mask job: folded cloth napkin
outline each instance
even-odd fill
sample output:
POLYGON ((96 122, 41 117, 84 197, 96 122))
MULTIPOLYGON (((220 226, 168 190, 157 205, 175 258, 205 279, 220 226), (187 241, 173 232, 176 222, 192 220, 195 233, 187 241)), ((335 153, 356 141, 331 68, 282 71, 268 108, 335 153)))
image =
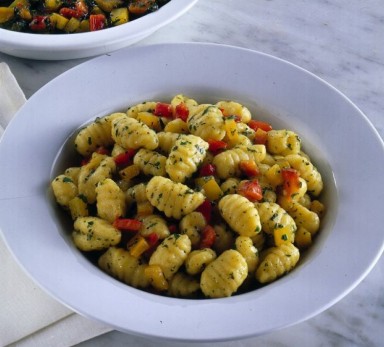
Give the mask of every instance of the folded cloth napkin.
MULTIPOLYGON (((90 320, 75 313, 52 298, 37 286, 24 272, 13 258, 4 241, 0 236, 0 298, 1 302, 0 317, 0 346, 26 346, 30 347, 59 346, 71 346, 109 331, 111 328, 90 320)), ((25 103, 26 99, 15 78, 6 63, 0 63, 0 138, 5 128, 18 109, 25 103)))

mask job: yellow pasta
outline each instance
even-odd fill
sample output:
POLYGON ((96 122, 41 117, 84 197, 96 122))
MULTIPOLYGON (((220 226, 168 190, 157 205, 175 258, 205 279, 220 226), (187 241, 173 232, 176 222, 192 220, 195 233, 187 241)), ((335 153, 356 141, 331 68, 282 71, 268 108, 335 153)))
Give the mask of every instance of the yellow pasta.
POLYGON ((283 228, 286 232, 287 237, 290 242, 294 242, 295 233, 297 228, 294 219, 282 208, 278 204, 274 203, 265 202, 256 205, 257 209, 259 213, 261 223, 263 231, 268 234, 273 235, 275 231, 283 228))
POLYGON ((58 176, 51 182, 51 186, 57 202, 64 207, 68 207, 70 201, 77 196, 78 190, 77 186, 74 182, 72 178, 63 174, 58 176))
POLYGON ((261 283, 268 283, 273 281, 285 274, 293 269, 299 260, 300 256, 299 250, 291 243, 285 243, 277 247, 268 248, 263 255, 259 266, 256 271, 256 279, 261 283))
POLYGON ((266 151, 264 145, 253 145, 251 146, 238 146, 232 149, 223 152, 219 154, 214 157, 213 162, 217 169, 217 173, 218 177, 222 179, 226 179, 232 177, 237 177, 241 175, 241 171, 239 167, 239 163, 244 160, 253 160, 256 162, 262 161, 265 156, 266 151))
POLYGON ((159 239, 163 239, 169 236, 170 232, 166 221, 162 216, 153 214, 152 214, 145 216, 137 218, 142 222, 142 225, 139 232, 143 236, 148 236, 153 233, 157 235, 159 239))
POLYGON ((121 232, 113 227, 110 223, 100 218, 96 217, 89 216, 87 217, 80 217, 75 220, 74 225, 74 230, 72 234, 73 241, 78 248, 83 251, 87 251, 102 250, 108 248, 108 247, 117 245, 120 241, 121 237, 121 232))
POLYGON ((97 153, 93 153, 91 160, 87 164, 82 166, 80 172, 78 180, 78 192, 86 198, 87 202, 91 204, 95 202, 96 198, 96 188, 97 184, 107 178, 111 178, 116 169, 116 166, 113 158, 97 153))
POLYGON ((189 254, 185 262, 186 272, 191 275, 196 275, 201 273, 206 267, 211 262, 216 259, 216 254, 213 250, 209 248, 199 250, 195 250, 190 253, 189 254))
POLYGON ((267 148, 270 153, 283 155, 296 154, 300 152, 301 146, 301 141, 297 134, 292 131, 283 129, 284 130, 272 130, 268 132, 267 148))
POLYGON ((162 241, 150 258, 149 263, 151 265, 159 265, 163 272, 166 279, 170 280, 173 276, 183 264, 191 250, 191 243, 187 235, 172 234, 162 241))
POLYGON ((238 194, 230 194, 225 196, 220 200, 218 205, 220 213, 224 219, 234 231, 238 233, 239 235, 252 237, 261 231, 260 217, 256 208, 248 199, 238 194))
POLYGON ((216 105, 222 112, 225 117, 232 116, 237 116, 240 120, 240 121, 244 123, 248 123, 251 119, 251 113, 248 108, 244 106, 237 102, 231 101, 220 101, 216 103, 216 105))
POLYGON ((72 236, 74 245, 82 252, 98 256, 97 264, 105 273, 130 286, 161 295, 179 298, 222 298, 253 290, 278 279, 295 268, 303 253, 315 243, 326 208, 321 197, 323 183, 321 175, 309 156, 303 150, 300 138, 292 129, 272 129, 272 125, 252 119, 251 110, 237 101, 223 99, 212 103, 199 104, 196 100, 180 93, 174 96, 168 103, 151 100, 133 105, 124 112, 118 112, 99 118, 80 129, 73 143, 81 159, 52 179, 50 185, 57 204, 63 209, 73 223, 72 236))
POLYGON ((192 135, 186 135, 176 140, 175 144, 172 148, 166 161, 165 169, 171 179, 175 182, 179 182, 183 183, 187 178, 191 177, 194 172, 196 172, 198 167, 202 162, 206 154, 206 152, 209 146, 208 143, 201 139, 200 137, 192 135))
POLYGON ((299 171, 301 176, 307 183, 307 188, 309 192, 315 196, 318 196, 321 192, 323 188, 323 183, 321 175, 315 166, 311 163, 309 159, 302 155, 297 154, 291 155, 286 156, 286 159, 293 168, 299 171))
POLYGON ((256 247, 254 245, 252 239, 246 236, 238 236, 235 241, 235 249, 243 256, 246 261, 248 268, 248 272, 253 274, 255 272, 259 259, 258 251, 256 247))
POLYGON ((197 246, 200 240, 200 236, 201 232, 207 224, 207 223, 202 213, 194 211, 183 217, 180 221, 179 225, 180 233, 185 234, 189 237, 193 246, 197 246))
POLYGON ((149 281, 145 275, 146 264, 134 257, 130 255, 128 251, 121 248, 114 247, 110 247, 98 260, 98 264, 101 269, 114 277, 127 284, 137 288, 145 288, 149 287, 149 281))
POLYGON ((105 147, 112 145, 114 141, 113 140, 111 134, 111 123, 113 119, 120 116, 122 114, 116 113, 105 117, 98 118, 93 122, 88 125, 79 131, 74 141, 76 150, 83 156, 88 156, 92 154, 97 148, 102 146, 105 147))
POLYGON ((125 195, 118 185, 112 179, 108 178, 100 182, 99 182, 95 190, 96 192, 96 203, 98 216, 105 220, 109 221, 111 224, 117 218, 125 215, 126 208, 125 195))
POLYGON ((155 175, 148 183, 146 189, 146 194, 148 199, 154 207, 163 212, 168 217, 172 217, 179 220, 181 217, 194 211, 199 206, 202 204, 205 198, 202 193, 193 191, 186 185, 179 183, 175 183, 169 179, 155 175))
POLYGON ((112 139, 122 147, 126 149, 135 149, 144 148, 152 150, 158 147, 158 139, 156 133, 146 125, 133 118, 130 118, 124 115, 116 118, 112 121, 112 139))
POLYGON ((133 163, 136 164, 145 175, 154 176, 164 176, 166 173, 166 163, 167 157, 166 157, 155 151, 153 151, 142 148, 135 154, 133 163))
POLYGON ((127 116, 131 118, 135 118, 136 119, 139 113, 142 112, 150 112, 154 111, 156 106, 156 102, 152 101, 147 101, 149 102, 144 102, 133 106, 129 108, 128 109, 126 113, 127 116))
POLYGON ((209 104, 203 104, 198 106, 194 109, 193 113, 189 115, 187 122, 189 131, 192 134, 200 137, 204 140, 210 140, 208 139, 218 140, 222 140, 226 134, 224 126, 224 118, 221 111, 217 106, 209 104))
POLYGON ((187 275, 182 272, 178 272, 171 278, 169 282, 169 286, 167 294, 173 297, 188 298, 192 298, 197 296, 199 292, 200 288, 200 283, 198 279, 192 276, 187 275))
POLYGON ((205 296, 209 298, 218 298, 231 296, 234 292, 235 293, 247 277, 248 271, 247 263, 243 256, 237 250, 227 250, 221 254, 218 258, 209 264, 202 273, 200 283, 201 289, 205 296))

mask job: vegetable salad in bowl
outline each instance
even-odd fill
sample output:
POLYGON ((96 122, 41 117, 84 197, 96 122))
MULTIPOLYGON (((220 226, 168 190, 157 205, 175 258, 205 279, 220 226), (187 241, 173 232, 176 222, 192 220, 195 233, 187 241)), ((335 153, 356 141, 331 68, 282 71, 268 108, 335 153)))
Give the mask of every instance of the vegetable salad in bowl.
POLYGON ((293 270, 299 262, 301 254, 313 244, 320 229, 325 207, 321 200, 323 185, 322 176, 308 155, 303 152, 300 136, 290 129, 275 129, 267 122, 255 119, 247 107, 235 101, 222 100, 211 104, 201 104, 184 94, 173 96, 169 103, 149 101, 134 105, 125 112, 113 113, 96 119, 78 131, 73 144, 79 156, 78 165, 69 167, 51 181, 51 185, 56 201, 73 220, 72 238, 74 245, 106 273, 130 286, 166 296, 188 298, 221 298, 254 290, 278 279, 293 270))
POLYGON ((2 1, 0 9, 0 28, 21 32, 40 33, 46 34, 51 33, 57 34, 64 33, 76 33, 101 30, 115 26, 121 25, 155 11, 171 0, 12 0, 8 1, 2 1))

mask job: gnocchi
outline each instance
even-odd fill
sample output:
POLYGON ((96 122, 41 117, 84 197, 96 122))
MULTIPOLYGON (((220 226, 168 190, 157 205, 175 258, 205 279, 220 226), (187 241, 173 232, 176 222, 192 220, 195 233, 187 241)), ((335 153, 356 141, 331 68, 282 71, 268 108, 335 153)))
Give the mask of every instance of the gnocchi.
POLYGON ((157 294, 180 298, 223 298, 256 289, 278 279, 293 270, 300 261, 302 255, 316 240, 326 208, 322 201, 323 180, 320 172, 303 151, 303 144, 298 134, 288 129, 273 129, 271 125, 260 130, 249 109, 236 101, 225 100, 201 104, 184 94, 176 94, 169 103, 148 101, 129 107, 127 111, 113 113, 97 119, 80 130, 74 140, 74 147, 82 158, 82 162, 61 172, 51 180, 51 189, 57 203, 73 222, 72 240, 75 246, 86 254, 90 254, 102 271, 128 285, 157 294))

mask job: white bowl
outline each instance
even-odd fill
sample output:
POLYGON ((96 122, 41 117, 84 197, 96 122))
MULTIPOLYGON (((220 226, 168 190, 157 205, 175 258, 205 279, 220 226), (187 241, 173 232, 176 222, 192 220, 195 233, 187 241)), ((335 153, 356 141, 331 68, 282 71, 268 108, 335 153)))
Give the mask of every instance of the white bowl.
POLYGON ((16 32, 0 28, 0 51, 7 54, 24 58, 43 60, 60 60, 90 57, 108 53, 130 45, 139 41, 152 34, 157 30, 175 20, 189 10, 198 0, 172 0, 157 11, 148 14, 142 17, 122 25, 98 31, 72 34, 37 34, 16 32))
POLYGON ((31 97, 8 126, 0 143, 0 226, 8 246, 25 271, 44 289, 58 300, 84 316, 107 324, 123 332, 171 340, 188 341, 215 341, 242 338, 262 334, 306 320, 331 306, 352 290, 368 274, 379 258, 384 248, 384 235, 378 226, 383 225, 382 199, 384 152, 382 140, 365 116, 344 96, 328 84, 310 73, 285 61, 260 53, 243 49, 213 44, 166 44, 125 49, 87 62, 72 69, 49 83, 31 97), (311 156, 323 175, 326 187, 323 197, 327 210, 320 233, 314 245, 302 259, 299 266, 288 275, 269 285, 248 293, 221 299, 192 300, 163 297, 132 288, 110 277, 94 266, 73 246, 68 234, 71 229, 58 216, 49 189, 50 180, 67 165, 68 149, 64 144, 76 128, 87 121, 145 100, 168 100, 180 92, 203 102, 227 99, 237 100, 249 107, 257 118, 270 121, 276 127, 288 127, 301 135, 307 153, 311 156))

